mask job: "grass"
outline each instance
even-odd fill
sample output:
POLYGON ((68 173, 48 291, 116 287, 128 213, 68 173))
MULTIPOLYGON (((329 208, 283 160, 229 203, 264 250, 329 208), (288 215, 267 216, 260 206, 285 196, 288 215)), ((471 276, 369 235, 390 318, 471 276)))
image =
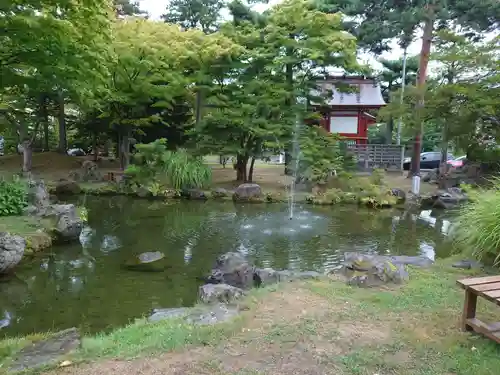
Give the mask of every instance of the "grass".
POLYGON ((497 178, 492 181, 493 186, 487 190, 484 189, 468 192, 472 199, 470 203, 461 208, 456 225, 460 230, 453 233, 455 242, 460 249, 473 249, 472 254, 475 257, 488 264, 496 263, 497 265, 500 259, 500 179, 497 178))
MULTIPOLYGON (((331 278, 314 281, 288 283, 252 291, 240 305, 246 308, 234 322, 208 327, 190 326, 176 319, 148 325, 141 321, 106 335, 84 338, 82 350, 70 359, 74 362, 85 361, 89 363, 58 370, 52 374, 112 374, 219 374, 224 375, 257 374, 270 374, 403 375, 496 375, 500 366, 500 346, 478 335, 463 332, 458 329, 464 294, 456 285, 456 280, 474 273, 450 268, 450 261, 443 261, 428 270, 410 269, 410 280, 406 285, 372 289, 355 288, 331 278)), ((500 321, 500 312, 496 306, 480 301, 478 313, 483 320, 500 321)), ((19 339, 0 343, 0 352, 12 356, 21 346, 19 339)))
POLYGON ((37 218, 33 216, 2 216, 0 219, 0 232, 9 232, 13 234, 24 235, 31 234, 35 232, 39 229, 44 229, 48 224, 48 220, 44 220, 37 218))

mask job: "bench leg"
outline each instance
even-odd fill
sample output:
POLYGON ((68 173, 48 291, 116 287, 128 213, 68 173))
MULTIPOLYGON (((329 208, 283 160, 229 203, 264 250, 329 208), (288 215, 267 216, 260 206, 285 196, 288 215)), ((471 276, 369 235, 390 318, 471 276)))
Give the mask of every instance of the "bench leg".
POLYGON ((467 324, 467 320, 470 319, 475 318, 476 314, 477 299, 477 295, 473 293, 469 290, 465 290, 465 295, 464 308, 462 318, 462 330, 467 331, 471 331, 474 329, 467 324))

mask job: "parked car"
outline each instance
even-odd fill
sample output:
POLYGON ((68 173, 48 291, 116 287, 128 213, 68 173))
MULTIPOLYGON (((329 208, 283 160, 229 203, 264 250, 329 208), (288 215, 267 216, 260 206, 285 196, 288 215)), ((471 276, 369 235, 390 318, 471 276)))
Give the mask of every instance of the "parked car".
MULTIPOLYGON (((420 158, 420 169, 435 169, 439 168, 441 157, 441 152, 422 152, 420 158)), ((409 157, 404 159, 403 166, 403 170, 409 170, 411 165, 411 157, 409 157)), ((454 156, 452 154, 448 153, 447 159, 450 160, 454 159, 454 156)))
POLYGON ((452 160, 448 160, 447 163, 449 165, 454 168, 459 168, 463 166, 466 161, 466 156, 464 155, 465 156, 461 156, 452 160))
POLYGON ((72 148, 67 151, 67 154, 70 156, 86 156, 86 154, 84 150, 80 148, 72 148))

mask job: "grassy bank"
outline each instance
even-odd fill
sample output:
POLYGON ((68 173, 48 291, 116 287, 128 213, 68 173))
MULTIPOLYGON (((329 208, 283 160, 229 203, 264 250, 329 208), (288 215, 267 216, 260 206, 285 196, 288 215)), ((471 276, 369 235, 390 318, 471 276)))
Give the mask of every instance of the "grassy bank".
MULTIPOLYGON (((396 375, 496 375, 500 366, 500 347, 492 342, 474 334, 460 332, 459 323, 464 293, 455 285, 457 279, 473 274, 451 268, 450 262, 444 261, 427 270, 410 269, 410 280, 406 285, 375 289, 361 289, 348 286, 331 278, 318 281, 290 283, 253 291, 242 304, 244 312, 233 322, 212 327, 190 326, 174 320, 149 325, 139 322, 117 330, 113 334, 84 338, 81 350, 69 360, 88 362, 54 370, 52 374, 185 374, 322 374, 355 375, 391 374, 396 375)), ((0 342, 0 359, 5 365, 24 342, 17 340, 0 342)), ((494 307, 480 301, 478 313, 485 320, 499 321, 500 311, 494 307)))

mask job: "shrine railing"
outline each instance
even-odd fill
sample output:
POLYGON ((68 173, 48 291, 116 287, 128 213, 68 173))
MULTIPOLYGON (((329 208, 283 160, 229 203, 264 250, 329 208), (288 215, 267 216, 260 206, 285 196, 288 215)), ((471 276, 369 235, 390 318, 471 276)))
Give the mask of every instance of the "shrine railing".
POLYGON ((377 168, 396 171, 403 170, 404 150, 404 146, 389 144, 362 144, 347 141, 343 143, 343 147, 347 153, 351 153, 353 155, 359 170, 366 171, 370 171, 377 168))

